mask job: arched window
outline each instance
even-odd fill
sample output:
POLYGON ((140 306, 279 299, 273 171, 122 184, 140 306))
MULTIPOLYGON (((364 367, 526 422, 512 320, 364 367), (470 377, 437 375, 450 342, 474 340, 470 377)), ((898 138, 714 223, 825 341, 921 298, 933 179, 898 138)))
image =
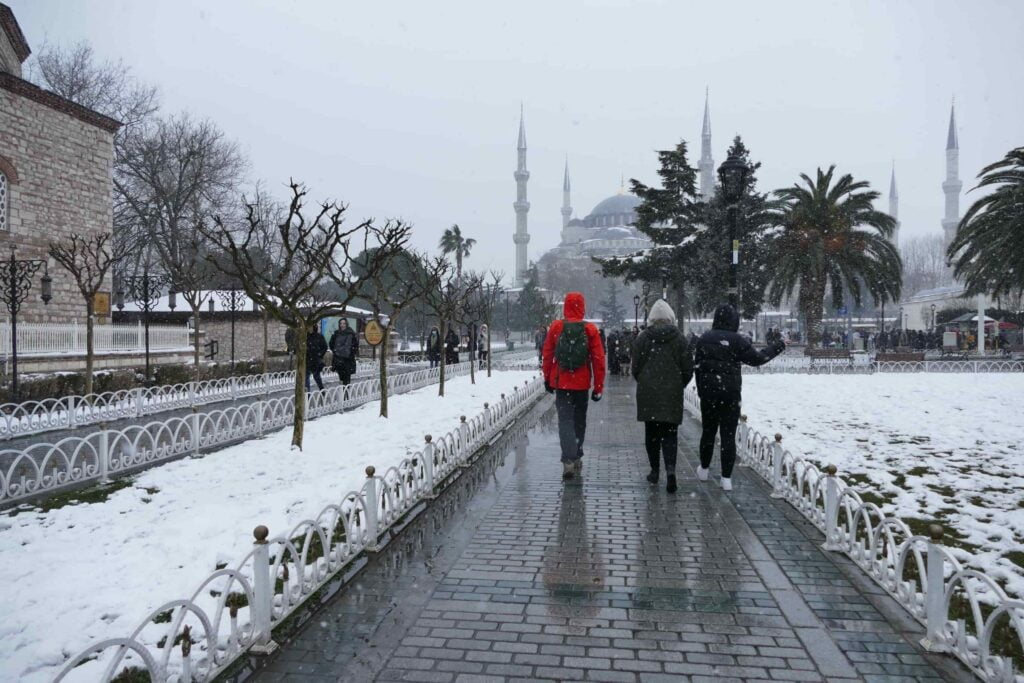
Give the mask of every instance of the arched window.
POLYGON ((8 231, 10 228, 8 217, 9 211, 9 187, 7 175, 0 169, 0 231, 8 231))

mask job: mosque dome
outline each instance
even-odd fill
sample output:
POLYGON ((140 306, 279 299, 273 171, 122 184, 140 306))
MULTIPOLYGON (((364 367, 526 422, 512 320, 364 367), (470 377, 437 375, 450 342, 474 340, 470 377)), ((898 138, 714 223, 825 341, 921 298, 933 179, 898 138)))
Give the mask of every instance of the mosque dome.
POLYGON ((589 215, 591 216, 616 215, 634 212, 636 206, 640 204, 640 199, 633 195, 624 193, 619 193, 603 200, 596 205, 589 215))

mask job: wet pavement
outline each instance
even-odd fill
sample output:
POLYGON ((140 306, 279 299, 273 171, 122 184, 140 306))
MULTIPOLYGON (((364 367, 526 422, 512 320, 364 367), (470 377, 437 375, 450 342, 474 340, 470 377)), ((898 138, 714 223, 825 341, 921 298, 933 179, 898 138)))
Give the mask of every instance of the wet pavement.
POLYGON ((611 378, 604 401, 590 405, 583 478, 562 483, 552 399, 547 398, 488 450, 322 607, 274 634, 283 647, 260 666, 260 681, 396 681, 459 682, 523 680, 654 681, 967 681, 973 678, 950 658, 925 654, 918 645, 922 629, 849 561, 820 549, 822 535, 786 504, 769 498, 769 490, 756 475, 738 467, 732 494, 723 493, 716 482, 695 481, 697 424, 688 417, 680 433, 679 491, 674 496, 645 482, 648 469, 628 378, 611 378))

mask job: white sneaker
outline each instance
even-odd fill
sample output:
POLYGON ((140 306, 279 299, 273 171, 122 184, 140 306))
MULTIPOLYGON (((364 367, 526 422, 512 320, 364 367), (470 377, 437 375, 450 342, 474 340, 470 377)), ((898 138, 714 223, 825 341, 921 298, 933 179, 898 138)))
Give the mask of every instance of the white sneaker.
POLYGON ((697 473, 697 477, 699 481, 707 481, 709 474, 709 470, 702 467, 698 467, 697 473))
POLYGON ((727 478, 723 477, 721 480, 721 486, 723 491, 732 491, 732 487, 731 478, 727 478))

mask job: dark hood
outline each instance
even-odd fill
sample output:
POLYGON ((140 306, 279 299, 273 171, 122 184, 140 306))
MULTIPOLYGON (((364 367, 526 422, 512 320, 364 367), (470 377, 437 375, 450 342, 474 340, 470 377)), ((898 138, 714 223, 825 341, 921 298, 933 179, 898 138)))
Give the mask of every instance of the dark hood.
POLYGON ((714 314, 712 329, 737 332, 739 328, 739 315, 735 308, 728 304, 718 306, 714 314))
POLYGON ((563 316, 565 320, 576 322, 583 320, 585 312, 585 300, 583 295, 579 292, 569 292, 565 298, 563 308, 563 316))

